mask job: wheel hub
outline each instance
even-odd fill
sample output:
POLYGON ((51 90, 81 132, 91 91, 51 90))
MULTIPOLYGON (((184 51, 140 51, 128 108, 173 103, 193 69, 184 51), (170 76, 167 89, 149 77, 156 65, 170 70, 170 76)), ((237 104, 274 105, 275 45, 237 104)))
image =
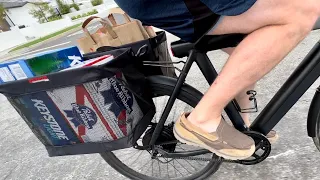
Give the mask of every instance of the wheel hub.
MULTIPOLYGON (((163 144, 163 143, 172 141, 176 140, 173 133, 173 127, 174 123, 172 123, 164 127, 158 139, 157 139, 155 144, 161 146, 163 150, 165 150, 169 152, 174 152, 176 147, 177 143, 163 144), (162 144, 164 145, 161 145, 162 144)), ((148 146, 151 140, 152 136, 157 124, 153 124, 151 128, 147 130, 142 140, 143 147, 144 146, 148 146)))

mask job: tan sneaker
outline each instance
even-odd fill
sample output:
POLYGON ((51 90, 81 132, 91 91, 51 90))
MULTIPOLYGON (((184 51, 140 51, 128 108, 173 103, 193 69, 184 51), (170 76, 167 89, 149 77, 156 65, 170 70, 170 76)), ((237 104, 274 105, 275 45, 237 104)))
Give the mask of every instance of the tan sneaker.
POLYGON ((216 132, 208 133, 199 128, 195 126, 186 119, 186 114, 182 114, 180 118, 175 124, 174 129, 174 134, 177 140, 183 143, 190 145, 198 146, 209 150, 217 155, 222 157, 226 159, 237 160, 249 158, 255 151, 255 144, 253 139, 237 130, 228 124, 223 120, 221 120, 216 132))
POLYGON ((275 132, 277 131, 271 130, 266 136, 270 143, 273 144, 277 141, 279 137, 277 133, 275 132))

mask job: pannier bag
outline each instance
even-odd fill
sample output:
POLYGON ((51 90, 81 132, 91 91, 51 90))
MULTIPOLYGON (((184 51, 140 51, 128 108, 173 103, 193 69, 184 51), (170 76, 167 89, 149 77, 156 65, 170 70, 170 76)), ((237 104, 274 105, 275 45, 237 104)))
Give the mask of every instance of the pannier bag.
POLYGON ((176 78, 175 69, 168 51, 167 44, 167 39, 165 31, 156 32, 156 36, 145 40, 139 41, 132 43, 116 47, 108 46, 104 46, 97 49, 97 52, 84 54, 84 58, 92 58, 100 56, 107 54, 111 50, 121 48, 131 48, 135 54, 140 52, 141 47, 145 46, 145 53, 139 59, 139 61, 148 62, 147 64, 153 63, 155 65, 147 65, 143 66, 141 70, 146 76, 157 75, 162 75, 170 77, 176 78), (166 67, 157 66, 161 64, 166 67))
POLYGON ((155 110, 152 100, 146 90, 146 84, 145 76, 140 73, 135 67, 141 66, 134 55, 131 49, 119 49, 107 52, 116 58, 103 65, 69 70, 13 82, 0 85, 0 92, 4 94, 17 111, 25 121, 37 137, 45 146, 50 156, 74 155, 79 154, 98 153, 132 147, 146 129, 153 117, 155 110))

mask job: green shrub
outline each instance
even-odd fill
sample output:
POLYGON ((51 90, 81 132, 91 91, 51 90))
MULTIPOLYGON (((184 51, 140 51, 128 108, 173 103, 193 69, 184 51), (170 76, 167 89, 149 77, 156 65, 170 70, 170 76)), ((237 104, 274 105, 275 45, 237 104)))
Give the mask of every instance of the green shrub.
POLYGON ((66 4, 65 3, 63 0, 56 0, 58 7, 59 10, 61 14, 66 14, 70 13, 70 6, 66 4))
POLYGON ((89 12, 87 12, 87 14, 88 16, 93 15, 98 13, 99 12, 95 9, 89 12))
POLYGON ((100 5, 103 4, 103 0, 91 0, 91 4, 94 6, 100 5))
POLYGON ((83 12, 82 17, 85 17, 89 15, 90 14, 84 13, 83 12))
POLYGON ((72 7, 77 11, 81 10, 80 9, 79 6, 75 3, 73 4, 71 4, 70 7, 72 7))
POLYGON ((79 15, 71 17, 72 20, 75 20, 80 18, 85 17, 96 14, 99 12, 95 9, 91 11, 90 12, 84 13, 81 15, 79 15))
POLYGON ((62 19, 62 17, 58 16, 52 16, 48 18, 48 22, 54 21, 62 19))

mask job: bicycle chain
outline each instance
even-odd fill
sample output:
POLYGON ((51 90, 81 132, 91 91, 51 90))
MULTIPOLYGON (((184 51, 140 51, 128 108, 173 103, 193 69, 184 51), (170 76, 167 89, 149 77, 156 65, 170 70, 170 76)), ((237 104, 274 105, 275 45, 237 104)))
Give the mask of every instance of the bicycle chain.
MULTIPOLYGON (((176 157, 174 158, 170 157, 166 157, 166 155, 161 154, 159 157, 174 159, 185 159, 190 160, 207 161, 211 161, 213 160, 217 162, 234 163, 240 163, 239 161, 235 160, 229 160, 221 158, 215 159, 210 158, 194 157, 176 157)), ((170 142, 166 143, 163 143, 159 145, 156 145, 155 148, 163 149, 161 145, 169 145, 173 143, 174 142, 170 142)))
MULTIPOLYGON (((259 149, 261 149, 265 150, 265 152, 261 158, 259 159, 256 158, 255 160, 229 160, 221 158, 215 159, 210 158, 192 157, 176 157, 174 158, 170 157, 166 157, 166 155, 162 154, 161 153, 160 157, 175 159, 186 159, 190 160, 209 161, 223 162, 230 163, 236 163, 246 165, 251 165, 256 164, 261 162, 267 158, 271 151, 271 145, 267 138, 259 133, 253 131, 249 131, 244 133, 250 136, 254 139, 262 140, 264 142, 264 147, 260 147, 259 149)), ((174 140, 174 141, 158 144, 154 147, 160 149, 164 150, 163 149, 161 145, 168 145, 173 143, 177 143, 179 141, 174 140)))

